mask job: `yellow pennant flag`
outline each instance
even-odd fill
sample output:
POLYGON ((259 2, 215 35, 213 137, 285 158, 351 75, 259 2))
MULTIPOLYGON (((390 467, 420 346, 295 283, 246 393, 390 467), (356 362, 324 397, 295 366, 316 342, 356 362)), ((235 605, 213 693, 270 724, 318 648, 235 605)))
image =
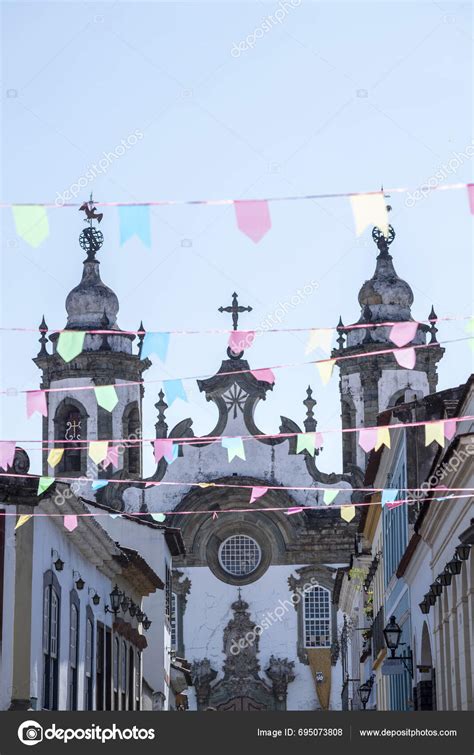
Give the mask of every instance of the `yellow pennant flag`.
POLYGON ((308 337, 305 353, 307 355, 313 351, 318 347, 320 348, 328 354, 330 354, 333 334, 332 329, 322 330, 311 330, 308 337))
POLYGON ((325 361, 316 363, 316 366, 318 369, 322 383, 325 385, 328 383, 332 375, 332 374, 336 360, 332 358, 332 360, 325 361))
POLYGON ((32 516, 33 515, 20 515, 15 526, 15 530, 19 528, 29 520, 32 516))
POLYGON ((31 246, 35 248, 39 246, 49 235, 49 225, 45 207, 37 205, 28 205, 24 206, 13 206, 13 215, 17 232, 19 236, 31 246))
POLYGON ((375 445, 376 452, 380 447, 384 445, 390 448, 391 446, 390 432, 388 427, 381 427, 377 429, 377 439, 375 445))
POLYGON ((214 483, 199 482, 198 485, 201 488, 205 488, 209 487, 214 486, 214 483))
POLYGON ((388 234, 388 216, 385 199, 382 193, 374 194, 363 194, 352 196, 350 198, 356 229, 356 235, 361 235, 368 226, 377 226, 387 238, 388 234))
POLYGON ((48 455, 47 460, 49 465, 54 468, 61 460, 63 456, 64 452, 64 448, 55 448, 50 451, 48 455))
POLYGON ((97 464, 106 459, 108 450, 108 441, 90 441, 89 446, 88 453, 91 459, 97 464))
POLYGON ((342 519, 346 521, 346 522, 350 522, 355 516, 356 510, 354 505, 349 505, 345 506, 341 506, 340 514, 342 519))
POLYGON ((439 421, 441 422, 437 422, 425 425, 425 447, 435 441, 442 447, 444 447, 445 438, 444 433, 444 421, 439 421))

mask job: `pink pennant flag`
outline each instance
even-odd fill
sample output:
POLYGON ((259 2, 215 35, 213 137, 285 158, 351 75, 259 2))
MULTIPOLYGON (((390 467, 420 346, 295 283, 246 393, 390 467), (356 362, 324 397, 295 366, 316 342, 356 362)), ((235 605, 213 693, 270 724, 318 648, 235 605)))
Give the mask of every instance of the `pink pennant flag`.
POLYGON ((288 516, 291 515, 300 513, 303 511, 303 507, 291 507, 285 512, 288 516))
POLYGON ((259 498, 266 494, 268 490, 268 487, 263 487, 257 486, 252 488, 251 494, 250 503, 252 503, 259 498))
POLYGON ((407 369, 413 369, 415 365, 416 361, 416 353, 415 349, 410 347, 411 348, 406 348, 397 350, 393 352, 396 360, 399 365, 407 369))
POLYGON ((468 184, 467 187, 468 197, 470 209, 471 214, 474 214, 474 184, 468 184))
POLYGON ((322 433, 316 432, 314 438, 314 445, 315 449, 321 449, 323 446, 324 442, 322 433))
POLYGON ((237 330, 231 332, 229 336, 228 345, 234 354, 238 354, 246 349, 250 348, 255 338, 255 331, 241 331, 237 330))
POLYGON ((359 444, 364 451, 368 453, 374 448, 377 438, 377 428, 361 428, 359 431, 359 444))
POLYGON ((108 448, 107 455, 103 463, 103 467, 105 468, 111 464, 117 469, 119 465, 119 446, 112 446, 108 448))
POLYGON ((269 368, 261 368, 263 369, 250 370, 251 373, 257 380, 274 384, 275 382, 275 377, 273 371, 269 368))
POLYGON ((234 203, 238 228, 252 240, 257 244, 271 228, 271 218, 267 201, 256 200, 258 201, 235 201, 234 203))
POLYGON ((404 346, 412 341, 416 334, 418 327, 418 322, 400 322, 393 325, 390 331, 390 340, 399 347, 404 346))
POLYGON ((456 420, 448 420, 444 422, 444 434, 446 438, 447 439, 451 441, 456 431, 457 425, 457 424, 456 420))
POLYGON ((218 518, 218 516, 217 512, 214 511, 212 515, 212 519, 215 520, 219 519, 218 518))
POLYGON ((30 418, 36 411, 43 416, 47 417, 47 408, 46 393, 43 391, 27 391, 26 396, 27 414, 27 418, 30 418))
POLYGON ((169 461, 174 459, 173 446, 173 439, 158 439, 154 441, 154 451, 155 459, 157 463, 163 458, 169 461))
POLYGON ((14 459, 16 445, 14 441, 0 441, 0 468, 2 468, 6 471, 8 467, 12 467, 14 459))
POLYGON ((64 518, 64 525, 65 529, 71 532, 77 528, 78 524, 77 516, 75 515, 65 515, 64 518))

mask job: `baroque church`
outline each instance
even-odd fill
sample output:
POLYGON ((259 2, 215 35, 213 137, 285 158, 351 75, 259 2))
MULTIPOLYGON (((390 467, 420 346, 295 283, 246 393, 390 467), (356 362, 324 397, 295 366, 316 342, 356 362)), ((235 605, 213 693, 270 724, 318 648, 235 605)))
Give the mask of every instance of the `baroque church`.
MULTIPOLYGON (((229 347, 213 377, 197 381, 203 399, 215 405, 217 420, 206 436, 195 436, 191 416, 169 429, 166 419, 166 396, 161 390, 157 397, 156 438, 175 440, 176 459, 161 458, 150 478, 143 478, 141 437, 144 378, 151 361, 140 357, 145 331, 141 325, 138 340, 118 326, 119 298, 102 280, 96 246, 89 244, 80 283, 66 296, 67 330, 102 330, 110 333, 87 333, 82 353, 66 364, 56 352, 58 334, 46 337, 46 324, 41 325, 41 349, 35 361, 42 373, 41 388, 62 388, 61 392, 48 392, 48 416, 43 419, 43 440, 60 447, 64 440, 130 439, 118 463, 99 470, 97 476, 127 481, 94 490, 89 482, 84 497, 102 507, 129 515, 166 512, 166 524, 180 530, 186 547, 173 556, 172 569, 166 576, 169 590, 172 655, 189 660, 193 687, 189 692, 189 708, 200 710, 324 710, 341 708, 342 671, 339 650, 342 615, 332 598, 336 570, 347 565, 355 544, 358 513, 350 523, 340 517, 340 505, 361 502, 366 456, 353 432, 341 433, 342 472, 321 472, 322 449, 297 451, 296 434, 317 432, 316 399, 310 386, 303 401, 302 422, 283 416, 272 431, 280 437, 268 437, 255 423, 255 411, 259 401, 277 401, 279 389, 284 390, 284 372, 276 385, 253 376, 244 351, 235 354, 229 347), (93 393, 82 387, 117 384, 118 403, 111 413, 98 406, 93 393), (246 460, 236 457, 229 461, 221 438, 245 437, 246 460), (338 488, 333 504, 323 505, 324 489, 338 488), (249 503, 253 487, 269 489, 256 503, 249 503)), ((441 348, 418 349, 415 369, 400 368, 392 353, 379 353, 391 348, 389 329, 378 323, 411 320, 412 290, 395 272, 390 248, 395 236, 392 226, 386 239, 376 227, 372 232, 377 251, 374 274, 359 289, 360 327, 347 329, 341 319, 337 328, 338 340, 332 356, 338 358, 342 427, 374 426, 378 413, 409 395, 422 396, 435 391, 441 348)), ((65 450, 59 467, 49 468, 45 451, 42 474, 59 477, 85 474, 88 450, 63 443, 65 450)), ((436 327, 419 324, 413 343, 436 342, 436 327)), ((229 312, 236 331, 240 308, 235 294, 229 312)))

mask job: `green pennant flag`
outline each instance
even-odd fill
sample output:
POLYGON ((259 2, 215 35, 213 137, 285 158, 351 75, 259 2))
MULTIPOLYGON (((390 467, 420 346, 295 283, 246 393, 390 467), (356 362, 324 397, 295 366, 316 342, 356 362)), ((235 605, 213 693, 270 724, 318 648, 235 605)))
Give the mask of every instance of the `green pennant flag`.
POLYGON ((96 399, 99 406, 100 406, 109 412, 112 412, 118 402, 117 394, 114 385, 108 385, 106 386, 99 386, 94 388, 96 399))
POLYGON ((35 248, 39 246, 49 235, 49 225, 45 207, 37 205, 28 205, 26 206, 13 206, 13 215, 17 233, 26 243, 35 248))
POLYGON ((39 478, 38 485, 37 495, 41 495, 44 492, 54 483, 55 479, 56 478, 52 477, 43 476, 39 478))
POLYGON ((297 435, 297 443, 296 452, 299 453, 300 451, 307 450, 313 457, 315 452, 315 433, 303 433, 297 435))
POLYGON ((164 514, 160 513, 152 513, 151 516, 155 522, 161 522, 165 521, 166 517, 164 514))
POLYGON ((64 331, 60 333, 56 350, 58 354, 62 357, 65 362, 69 362, 81 353, 83 349, 84 340, 85 336, 85 332, 79 331, 64 331))
POLYGON ((337 496, 339 492, 338 490, 326 489, 325 489, 323 497, 323 501, 325 505, 329 505, 334 501, 337 496))

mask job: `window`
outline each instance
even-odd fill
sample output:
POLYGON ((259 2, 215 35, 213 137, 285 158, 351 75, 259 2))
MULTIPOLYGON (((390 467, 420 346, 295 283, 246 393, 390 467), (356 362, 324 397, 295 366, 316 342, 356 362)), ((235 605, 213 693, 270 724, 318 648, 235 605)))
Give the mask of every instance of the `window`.
POLYGON ((171 622, 171 614, 172 608, 171 603, 172 599, 171 586, 171 571, 167 562, 165 564, 165 615, 168 621, 171 622))
POLYGON ((304 597, 304 636, 306 648, 327 647, 331 646, 331 637, 330 594, 328 589, 319 586, 305 590, 304 597))
POLYGON ((126 701, 127 679, 127 649, 126 642, 122 640, 121 666, 121 710, 126 710, 126 701))
POLYGON ((118 706, 119 698, 118 700, 119 678, 119 665, 120 647, 119 640, 116 636, 114 639, 114 644, 113 648, 114 652, 113 657, 113 679, 114 701, 114 710, 118 710, 118 706))
POLYGON ((132 646, 129 647, 128 676, 128 710, 134 710, 134 698, 135 692, 134 688, 135 682, 135 677, 134 650, 132 646))
POLYGON ((261 550, 257 542, 252 538, 246 535, 237 535, 227 538, 220 546, 218 556, 222 568, 228 573, 234 576, 245 576, 256 570, 260 563, 261 559, 261 550))
POLYGON ((170 621, 171 629, 171 649, 176 651, 177 647, 177 597, 176 593, 171 593, 171 617, 170 621))
POLYGON ((50 571, 45 574, 44 581, 43 612, 43 708, 51 710, 58 708, 58 682, 59 660, 59 636, 60 614, 60 588, 56 577, 50 571))
POLYGON ((94 620, 89 607, 88 608, 88 615, 86 621, 86 636, 85 659, 85 710, 94 710, 93 701, 93 664, 94 642, 94 620))
POLYGON ((86 444, 81 442, 87 437, 87 415, 85 409, 80 403, 73 399, 67 397, 59 406, 56 412, 54 420, 55 428, 55 448, 64 448, 64 453, 59 465, 59 471, 71 473, 79 473, 85 468, 86 462, 86 444))
POLYGON ((79 599, 76 592, 72 590, 70 598, 70 617, 69 640, 69 708, 71 710, 77 710, 78 672, 79 636, 79 612, 80 606, 79 599))
POLYGON ((139 650, 136 651, 135 674, 135 710, 140 710, 141 708, 140 698, 141 686, 141 654, 139 650))
MULTIPOLYGON (((399 504, 398 506, 389 508, 384 505, 383 512, 384 556, 384 567, 385 585, 388 585, 399 564, 408 542, 408 512, 406 504, 399 504)), ((391 481, 389 487, 401 491, 396 498, 405 498, 403 491, 407 486, 407 480, 405 454, 405 445, 403 444, 395 465, 391 481)))
POLYGON ((98 622, 96 632, 96 710, 104 710, 104 658, 105 636, 105 628, 103 624, 98 622))
MULTIPOLYGON (((124 413, 123 426, 123 438, 133 440, 141 437, 141 429, 140 414, 138 406, 136 402, 128 406, 124 413)), ((141 447, 141 443, 135 443, 125 444, 125 454, 124 465, 129 474, 134 474, 139 475, 141 470, 141 461, 140 457, 141 447)))

